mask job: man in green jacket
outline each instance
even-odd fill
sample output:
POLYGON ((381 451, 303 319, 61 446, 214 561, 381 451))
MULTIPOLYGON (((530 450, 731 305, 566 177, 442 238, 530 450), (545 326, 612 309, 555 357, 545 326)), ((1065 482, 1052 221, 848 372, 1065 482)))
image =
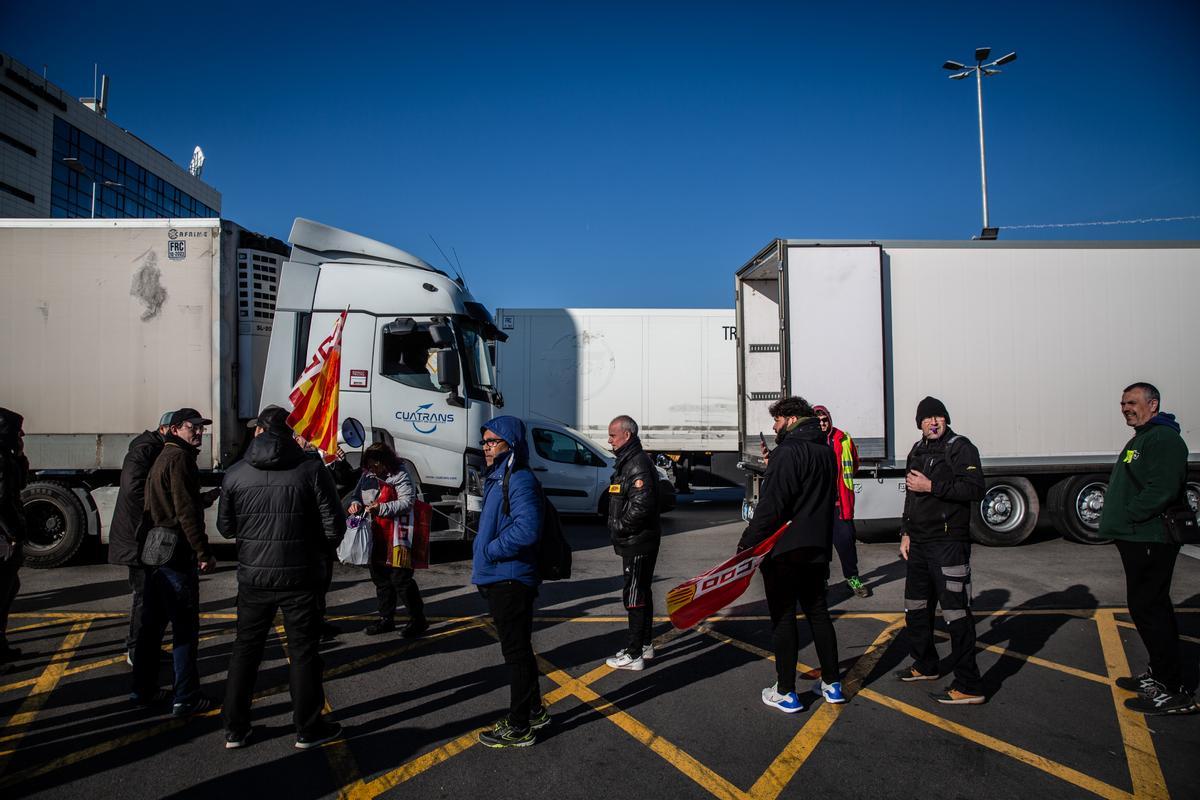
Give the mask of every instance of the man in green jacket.
POLYGON ((1126 575, 1128 609, 1149 655, 1149 668, 1139 676, 1117 678, 1116 685, 1140 695, 1126 700, 1126 707, 1144 714, 1184 714, 1198 711, 1193 695, 1182 683, 1179 633, 1170 594, 1173 571, 1180 547, 1167 541, 1160 514, 1185 496, 1188 450, 1173 415, 1159 412, 1161 394, 1152 384, 1138 382, 1124 389, 1120 406, 1127 425, 1135 429, 1134 437, 1126 444, 1111 472, 1098 534, 1115 540, 1126 575))

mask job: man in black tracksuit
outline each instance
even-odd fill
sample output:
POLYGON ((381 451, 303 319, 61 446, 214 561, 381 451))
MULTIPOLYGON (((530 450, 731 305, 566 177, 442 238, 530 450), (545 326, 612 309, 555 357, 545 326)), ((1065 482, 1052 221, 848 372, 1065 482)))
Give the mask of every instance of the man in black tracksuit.
POLYGON ((281 609, 287 638, 297 749, 307 749, 336 737, 342 728, 323 717, 322 661, 319 652, 328 551, 345 531, 345 517, 331 474, 319 460, 308 458, 281 419, 272 417, 265 408, 244 458, 224 475, 217 527, 223 537, 236 539, 238 550, 237 632, 229 665, 224 714, 227 748, 243 747, 249 739, 251 698, 267 635, 272 627, 276 611, 281 609))
POLYGON ((784 523, 791 523, 762 563, 761 569, 773 632, 777 677, 775 686, 762 690, 762 702, 788 713, 804 710, 795 688, 798 654, 797 601, 808 620, 822 672, 814 690, 832 704, 845 702, 840 681, 836 636, 827 606, 826 595, 832 549, 832 525, 839 475, 838 461, 811 405, 801 397, 786 397, 770 406, 778 446, 771 452, 756 509, 737 546, 738 553, 749 549, 773 535, 784 523))
POLYGON ((979 704, 986 701, 975 656, 975 625, 971 609, 970 536, 971 504, 984 498, 985 484, 977 448, 966 438, 950 430, 950 417, 942 401, 926 396, 918 406, 915 419, 923 438, 914 445, 907 458, 906 492, 900 553, 907 562, 905 593, 906 624, 914 665, 894 673, 900 681, 934 680, 952 671, 955 679, 944 692, 931 693, 931 697, 943 704, 979 704), (951 654, 940 666, 934 642, 934 615, 939 602, 951 637, 951 654))
POLYGON ((629 415, 615 417, 608 427, 608 441, 617 459, 608 494, 608 525, 615 553, 622 557, 624 580, 622 599, 628 615, 629 633, 626 647, 605 662, 617 669, 643 670, 645 659, 654 658, 652 639, 653 607, 651 587, 661 536, 657 497, 657 471, 639 441, 637 424, 629 415))

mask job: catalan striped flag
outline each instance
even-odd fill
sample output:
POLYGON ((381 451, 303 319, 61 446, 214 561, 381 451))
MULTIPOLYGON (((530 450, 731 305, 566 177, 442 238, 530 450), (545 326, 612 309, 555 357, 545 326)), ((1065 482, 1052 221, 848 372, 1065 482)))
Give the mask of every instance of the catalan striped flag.
POLYGON ((290 394, 293 409, 287 419, 288 426, 322 452, 327 464, 337 459, 339 416, 339 395, 342 333, 348 313, 348 308, 339 315, 330 335, 322 341, 290 394))

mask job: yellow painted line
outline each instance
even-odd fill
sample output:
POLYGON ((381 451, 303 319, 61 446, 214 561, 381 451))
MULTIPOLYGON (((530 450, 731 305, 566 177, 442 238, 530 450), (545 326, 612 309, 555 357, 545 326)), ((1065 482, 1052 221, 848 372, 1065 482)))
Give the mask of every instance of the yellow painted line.
MULTIPOLYGON (((1177 637, 1182 641, 1185 641, 1196 644, 1200 644, 1200 637, 1194 637, 1181 634, 1177 637)), ((1134 623, 1121 620, 1118 620, 1116 624, 1120 627, 1136 630, 1136 626, 1134 623)))
POLYGON ((463 735, 442 746, 423 755, 413 759, 399 767, 358 786, 351 787, 338 795, 349 800, 362 800, 375 797, 423 773, 433 767, 464 751, 477 743, 478 730, 463 735))
POLYGON ((4 772, 8 762, 49 698, 50 694, 61 680, 67 664, 84 637, 91 624, 89 619, 74 624, 47 666, 37 680, 32 690, 15 714, 8 720, 3 729, 7 732, 0 738, 0 742, 8 743, 7 749, 0 750, 0 775, 4 772))
POLYGON ((32 630, 64 625, 68 624, 72 620, 64 619, 56 619, 42 622, 29 624, 13 628, 7 628, 6 635, 32 630))
POLYGON ((10 619, 42 619, 81 620, 113 619, 127 617, 127 614, 114 612, 23 612, 10 614, 10 619))
MULTIPOLYGON (((781 794, 827 733, 843 711, 844 706, 840 704, 821 703, 780 754, 754 784, 748 793, 750 797, 774 800, 781 794)), ((852 699, 851 686, 859 686, 874 667, 903 624, 903 620, 897 620, 883 629, 846 674, 843 685, 847 690, 848 699, 852 699)))
MULTIPOLYGON (((975 647, 979 650, 1013 658, 1035 665, 1069 674, 1076 677, 1107 685, 1110 681, 1108 677, 1035 656, 1025 654, 1001 646, 977 642, 975 647)), ((938 630, 935 634, 941 640, 949 640, 949 634, 938 630)))
POLYGON ((864 688, 859 692, 861 696, 947 732, 1007 756, 1104 798, 1115 800, 1126 800, 1135 796, 1062 764, 1011 744, 872 690, 864 688))
MULTIPOLYGON (((1148 729, 1145 716, 1125 708, 1124 701, 1138 695, 1119 688, 1113 682, 1111 689, 1114 705, 1124 744, 1128 766, 1135 796, 1160 798, 1169 796, 1151 735, 1148 729)), ((1131 674, 1127 658, 1113 611, 1099 612, 1095 618, 1110 680, 1131 674)))

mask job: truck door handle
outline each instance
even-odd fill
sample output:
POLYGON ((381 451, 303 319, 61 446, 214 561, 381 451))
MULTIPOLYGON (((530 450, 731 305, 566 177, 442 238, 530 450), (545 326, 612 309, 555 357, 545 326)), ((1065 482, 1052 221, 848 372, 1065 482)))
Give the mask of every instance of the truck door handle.
POLYGON ((544 472, 548 471, 548 468, 544 467, 538 467, 536 466, 531 468, 534 471, 544 472))

